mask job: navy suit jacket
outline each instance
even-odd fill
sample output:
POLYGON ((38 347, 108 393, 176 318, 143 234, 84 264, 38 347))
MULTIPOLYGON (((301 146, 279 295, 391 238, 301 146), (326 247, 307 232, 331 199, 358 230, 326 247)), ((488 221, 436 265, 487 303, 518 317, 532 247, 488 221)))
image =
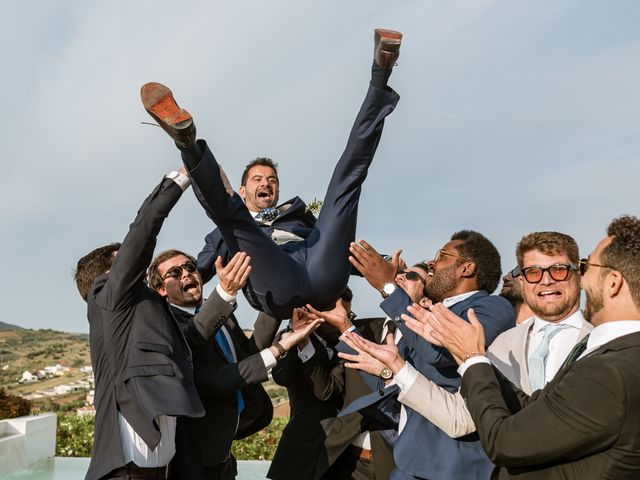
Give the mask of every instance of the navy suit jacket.
MULTIPOLYGON (((295 197, 277 207, 282 212, 271 224, 259 223, 265 234, 270 238, 274 229, 284 230, 305 239, 313 227, 316 219, 312 213, 307 210, 307 205, 299 197, 295 197), (290 205, 286 210, 282 210, 286 205, 290 205)), ((208 282, 216 273, 214 262, 219 255, 225 265, 231 257, 220 230, 216 228, 205 237, 205 245, 198 256, 198 267, 204 282, 208 282)), ((281 245, 282 249, 288 252, 292 252, 300 248, 300 244, 295 241, 281 245)), ((200 199, 199 191, 195 190, 200 199)))
MULTIPOLYGON (((421 415, 407 407, 407 423, 394 445, 394 457, 397 467, 407 474, 432 480, 441 480, 470 479, 485 480, 490 477, 493 466, 483 449, 476 433, 460 438, 452 438, 421 415)), ((406 360, 413 364, 426 377, 451 392, 459 390, 461 380, 457 372, 457 365, 447 350, 429 343, 409 329, 400 317, 413 302, 403 290, 399 289, 381 303, 381 307, 389 317, 396 321, 403 335, 403 354, 406 360)), ((514 326, 515 316, 512 306, 502 297, 489 295, 486 291, 479 291, 468 298, 451 306, 450 311, 467 320, 467 310, 472 307, 484 328, 486 345, 490 344, 500 333, 514 326)))

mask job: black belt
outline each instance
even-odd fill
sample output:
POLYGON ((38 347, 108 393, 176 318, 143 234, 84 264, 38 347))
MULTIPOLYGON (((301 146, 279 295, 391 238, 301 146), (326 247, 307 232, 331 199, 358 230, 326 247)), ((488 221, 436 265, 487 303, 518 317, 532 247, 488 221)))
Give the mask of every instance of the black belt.
POLYGON ((169 466, 146 468, 140 467, 131 462, 126 465, 110 472, 109 477, 118 477, 120 476, 125 477, 127 476, 136 479, 145 479, 164 480, 169 478, 169 466))

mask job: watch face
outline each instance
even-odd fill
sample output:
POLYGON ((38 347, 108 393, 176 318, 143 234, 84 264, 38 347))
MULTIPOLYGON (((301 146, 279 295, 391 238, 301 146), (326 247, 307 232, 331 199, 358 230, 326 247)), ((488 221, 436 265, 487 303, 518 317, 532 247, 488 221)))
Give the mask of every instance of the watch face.
POLYGON ((395 284, 391 283, 385 283, 383 287, 383 291, 388 295, 394 292, 396 288, 395 284))
POLYGON ((386 367, 385 367, 381 370, 380 374, 380 377, 385 380, 388 380, 392 378, 393 377, 393 373, 390 368, 386 367))

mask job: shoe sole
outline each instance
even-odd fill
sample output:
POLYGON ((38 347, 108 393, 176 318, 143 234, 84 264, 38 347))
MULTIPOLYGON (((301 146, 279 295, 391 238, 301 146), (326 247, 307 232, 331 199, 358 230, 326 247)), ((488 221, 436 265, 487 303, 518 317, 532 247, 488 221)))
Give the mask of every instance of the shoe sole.
POLYGON ((171 91, 168 87, 156 82, 151 82, 142 86, 141 91, 141 97, 143 105, 146 110, 158 123, 166 125, 179 130, 189 127, 193 122, 192 117, 187 111, 179 107, 173 96, 171 91))

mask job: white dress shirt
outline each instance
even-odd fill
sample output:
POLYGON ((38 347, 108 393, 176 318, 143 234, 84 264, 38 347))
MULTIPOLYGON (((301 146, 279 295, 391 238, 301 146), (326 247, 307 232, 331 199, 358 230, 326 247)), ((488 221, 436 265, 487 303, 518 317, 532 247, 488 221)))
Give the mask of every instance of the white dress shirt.
POLYGON ((609 342, 625 335, 640 332, 640 320, 619 320, 604 323, 594 328, 591 332, 587 341, 587 345, 585 351, 578 357, 578 361, 596 349, 609 342))

